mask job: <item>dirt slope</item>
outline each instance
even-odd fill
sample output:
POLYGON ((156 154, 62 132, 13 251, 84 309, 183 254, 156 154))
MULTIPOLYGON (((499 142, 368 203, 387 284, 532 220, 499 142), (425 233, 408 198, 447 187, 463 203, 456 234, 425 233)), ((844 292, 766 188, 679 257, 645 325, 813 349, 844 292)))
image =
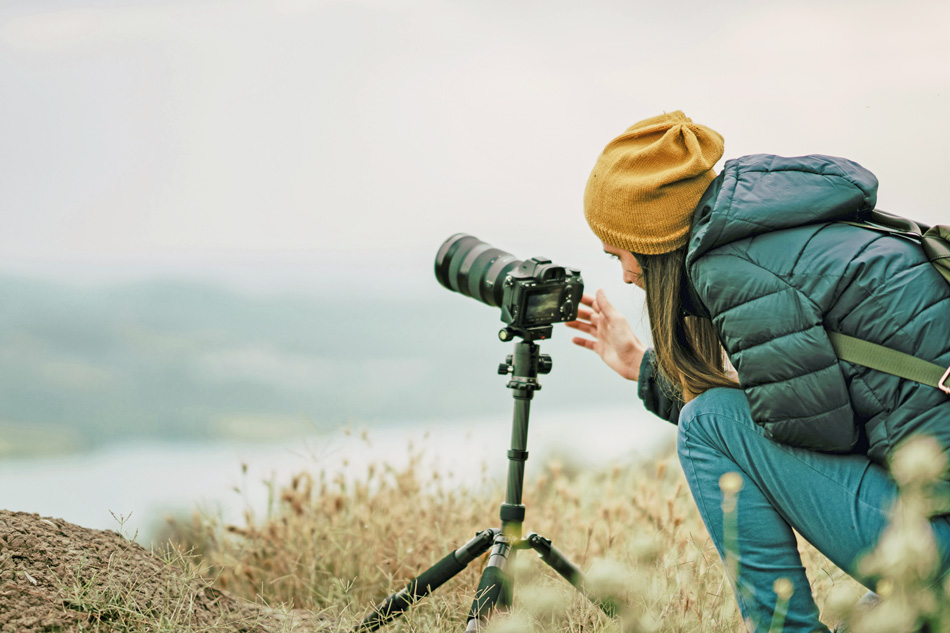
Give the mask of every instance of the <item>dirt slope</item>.
POLYGON ((183 572, 115 532, 86 529, 62 520, 0 510, 0 633, 33 633, 95 631, 192 631, 196 633, 227 631, 271 633, 315 630, 327 624, 309 613, 299 610, 285 611, 250 603, 210 587, 201 580, 184 578, 183 572))

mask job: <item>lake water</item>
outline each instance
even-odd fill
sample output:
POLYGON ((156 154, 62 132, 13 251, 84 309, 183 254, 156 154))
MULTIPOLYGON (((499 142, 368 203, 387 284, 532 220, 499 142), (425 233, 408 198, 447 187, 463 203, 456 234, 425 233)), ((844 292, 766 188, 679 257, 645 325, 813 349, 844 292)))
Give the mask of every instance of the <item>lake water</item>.
MULTIPOLYGON (((330 268, 312 276, 338 285, 269 292, 241 291, 213 281, 159 278, 121 283, 83 283, 0 275, 5 301, 0 326, 0 508, 57 517, 88 528, 118 529, 145 542, 165 514, 186 515, 197 509, 239 522, 245 509, 266 510, 269 480, 281 486, 300 470, 363 477, 369 463, 406 464, 410 443, 424 451, 425 467, 452 475, 459 484, 481 483, 484 474, 505 481, 512 402, 496 369, 512 348, 498 340, 498 311, 441 288, 432 277, 432 253, 421 258, 387 267, 387 277, 399 282, 380 284, 378 266, 330 268), (336 430, 347 419, 367 424, 369 440, 336 430), (347 310, 327 309, 328 297, 347 310)), ((554 371, 543 378, 544 389, 532 403, 527 481, 549 455, 559 454, 579 464, 635 459, 672 440, 673 427, 647 413, 636 396, 636 386, 618 379, 596 355, 570 344, 571 332, 562 326, 541 348, 554 359, 554 371)), ((631 294, 616 294, 618 307, 631 294)))
MULTIPOLYGON (((130 536, 139 530, 139 541, 147 541, 147 534, 165 514, 190 512, 196 508, 220 514, 226 521, 238 520, 247 506, 262 512, 268 502, 265 481, 274 478, 279 484, 288 482, 293 474, 304 470, 361 477, 370 463, 385 462, 397 467, 407 463, 410 445, 423 452, 423 467, 451 475, 462 485, 480 482, 484 472, 501 482, 505 480, 511 425, 510 414, 445 423, 379 426, 367 431, 336 432, 280 444, 234 442, 122 443, 89 453, 29 459, 10 459, 0 462, 0 508, 58 517, 89 528, 120 530, 119 516, 126 518, 121 530, 130 536)), ((557 455, 583 465, 595 466, 640 459, 673 444, 675 428, 644 411, 637 401, 627 407, 553 413, 532 411, 528 443, 530 458, 525 470, 528 482, 546 458, 557 455)))

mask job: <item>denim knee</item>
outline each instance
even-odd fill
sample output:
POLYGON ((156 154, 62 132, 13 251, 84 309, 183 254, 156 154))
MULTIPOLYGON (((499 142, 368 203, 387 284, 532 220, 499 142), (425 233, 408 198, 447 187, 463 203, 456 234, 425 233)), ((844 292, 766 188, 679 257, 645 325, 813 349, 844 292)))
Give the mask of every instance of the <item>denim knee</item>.
POLYGON ((726 448, 729 444, 728 437, 738 432, 740 427, 752 428, 761 433, 752 419, 746 396, 741 389, 725 388, 716 388, 707 391, 685 404, 680 414, 678 426, 677 448, 680 459, 688 459, 688 444, 703 444, 727 453, 726 448))

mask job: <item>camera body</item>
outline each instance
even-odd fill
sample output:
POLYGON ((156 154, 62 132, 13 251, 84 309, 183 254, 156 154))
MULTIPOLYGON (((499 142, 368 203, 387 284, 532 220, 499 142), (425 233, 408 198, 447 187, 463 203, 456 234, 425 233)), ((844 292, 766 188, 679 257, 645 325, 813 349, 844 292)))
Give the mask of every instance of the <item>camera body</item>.
POLYGON ((555 265, 548 258, 534 257, 523 262, 508 274, 503 283, 504 291, 501 308, 501 320, 511 327, 519 330, 536 328, 548 326, 554 323, 576 320, 581 297, 583 292, 583 281, 579 271, 555 265))

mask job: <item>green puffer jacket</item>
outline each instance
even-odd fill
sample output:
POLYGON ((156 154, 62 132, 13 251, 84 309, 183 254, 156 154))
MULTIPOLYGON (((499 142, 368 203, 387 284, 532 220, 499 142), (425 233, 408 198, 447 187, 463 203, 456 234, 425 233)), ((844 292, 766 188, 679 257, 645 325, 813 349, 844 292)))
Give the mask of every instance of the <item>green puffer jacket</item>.
MULTIPOLYGON (((896 445, 914 433, 934 435, 946 451, 950 446, 950 397, 936 389, 837 359, 825 330, 840 332, 888 346, 945 366, 950 365, 950 287, 932 266, 916 242, 839 222, 859 219, 875 205, 877 182, 872 173, 849 160, 819 155, 793 158, 754 154, 727 162, 696 208, 685 264, 695 313, 712 318, 749 401, 753 417, 778 442, 830 452, 866 451, 872 460, 884 465, 896 445)), ((674 421, 680 407, 663 396, 660 381, 646 357, 639 391, 649 410, 674 421)))

